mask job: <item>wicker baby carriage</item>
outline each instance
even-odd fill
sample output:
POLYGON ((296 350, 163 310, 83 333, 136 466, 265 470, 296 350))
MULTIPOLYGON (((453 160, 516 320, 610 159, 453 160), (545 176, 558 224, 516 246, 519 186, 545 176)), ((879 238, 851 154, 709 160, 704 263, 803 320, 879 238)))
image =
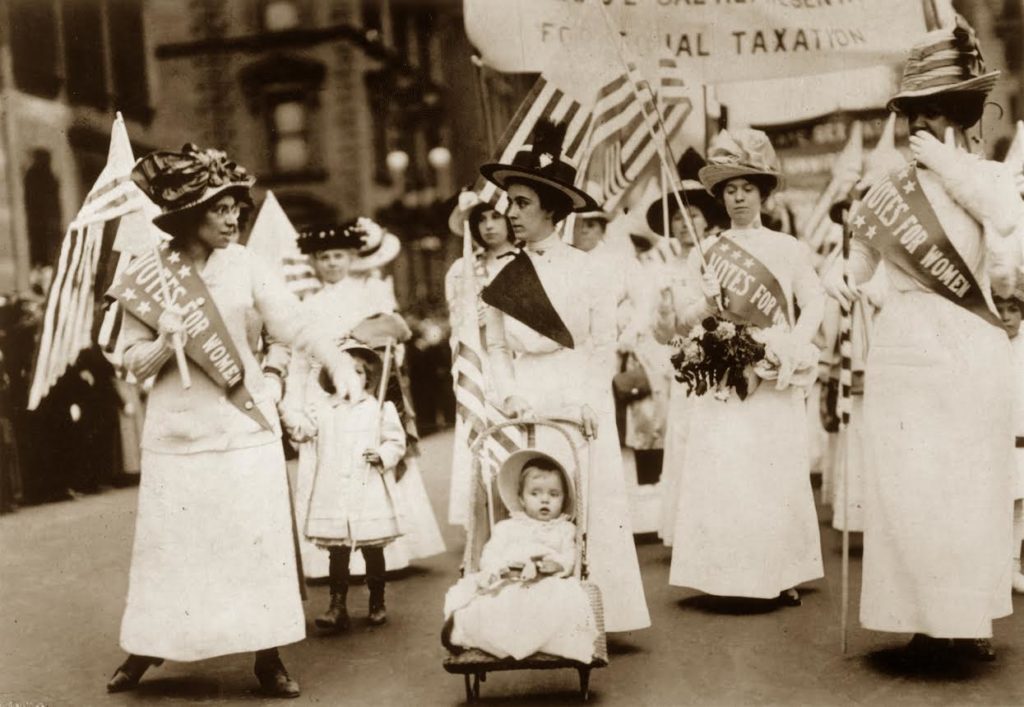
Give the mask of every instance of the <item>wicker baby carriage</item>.
POLYGON ((520 427, 526 432, 526 448, 536 447, 536 427, 549 428, 564 440, 569 450, 572 463, 571 473, 578 501, 576 524, 576 559, 574 575, 583 585, 596 623, 597 633, 591 661, 586 663, 545 653, 535 653, 520 660, 511 657, 499 658, 476 648, 456 653, 451 651, 443 662, 444 669, 451 674, 463 674, 467 701, 474 702, 480 698, 480 682, 486 681, 487 672, 571 668, 578 670, 581 697, 585 702, 589 697, 589 677, 592 669, 604 667, 609 663, 604 625, 601 595, 598 587, 587 581, 586 552, 587 505, 586 486, 581 482, 580 449, 585 445, 589 454, 592 446, 584 442, 576 443, 567 428, 582 440, 582 430, 578 421, 559 418, 547 418, 504 422, 487 428, 472 445, 473 479, 463 572, 467 574, 478 571, 481 553, 495 523, 507 516, 483 459, 488 438, 507 427, 520 427))

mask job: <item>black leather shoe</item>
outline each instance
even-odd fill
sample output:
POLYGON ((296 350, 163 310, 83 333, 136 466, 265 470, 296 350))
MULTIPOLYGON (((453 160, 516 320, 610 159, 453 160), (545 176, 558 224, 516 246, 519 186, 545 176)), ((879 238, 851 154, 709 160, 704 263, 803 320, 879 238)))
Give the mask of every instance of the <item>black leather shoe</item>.
POLYGON ((347 630, 350 625, 350 621, 346 606, 346 596, 338 594, 332 594, 329 608, 321 615, 315 618, 315 625, 326 633, 335 633, 347 630))
POLYGON ((989 639, 978 638, 980 639, 955 639, 953 642, 956 653, 963 657, 973 660, 985 662, 991 662, 996 660, 996 652, 989 639))
POLYGON ((117 668, 114 674, 108 682, 106 687, 108 692, 113 693, 125 691, 135 688, 148 668, 152 666, 158 666, 163 663, 163 659, 134 655, 129 655, 123 664, 117 668))
POLYGON ((257 655, 254 671, 260 685, 261 692, 267 696, 285 698, 295 698, 301 695, 301 691, 298 682, 289 676, 281 660, 276 653, 268 657, 257 655))

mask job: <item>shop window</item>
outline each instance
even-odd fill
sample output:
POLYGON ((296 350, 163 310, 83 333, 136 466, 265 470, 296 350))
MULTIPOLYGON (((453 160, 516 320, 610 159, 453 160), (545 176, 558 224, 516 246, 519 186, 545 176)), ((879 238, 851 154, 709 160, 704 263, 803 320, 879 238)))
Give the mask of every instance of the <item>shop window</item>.
POLYGON ((67 75, 67 98, 70 103, 105 108, 108 102, 105 60, 102 4, 93 0, 62 0, 63 22, 63 35, 65 51, 65 68, 67 75))
POLYGON ((53 98, 59 93, 60 83, 58 72, 58 41, 56 8, 53 2, 45 0, 8 0, 9 24, 8 35, 11 51, 15 86, 22 91, 47 98, 53 98))
POLYGON ((23 176, 24 203, 29 241, 30 261, 33 266, 53 264, 62 235, 62 217, 59 198, 60 184, 52 169, 50 152, 44 149, 33 149, 32 154, 32 162, 23 176))

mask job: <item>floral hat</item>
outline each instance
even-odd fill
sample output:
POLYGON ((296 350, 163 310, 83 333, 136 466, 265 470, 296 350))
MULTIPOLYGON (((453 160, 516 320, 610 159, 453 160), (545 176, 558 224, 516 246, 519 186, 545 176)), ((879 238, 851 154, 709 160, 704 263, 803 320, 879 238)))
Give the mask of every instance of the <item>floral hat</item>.
POLYGON ((227 192, 231 192, 242 201, 252 206, 250 191, 256 180, 242 167, 228 159, 225 152, 214 149, 202 149, 188 142, 180 152, 166 151, 153 152, 138 160, 132 171, 131 178, 163 212, 152 220, 155 225, 162 228, 185 212, 198 207, 227 192))
POLYGON ((523 511, 519 491, 520 476, 524 467, 535 461, 545 461, 554 466, 562 476, 566 492, 566 496, 563 503, 562 514, 572 518, 576 513, 575 488, 573 480, 563 464, 550 455, 537 449, 528 448, 519 450, 511 454, 502 464, 497 476, 497 483, 499 495, 503 503, 510 512, 523 511))
POLYGON ((983 96, 988 94, 994 86, 1000 71, 987 71, 974 31, 962 16, 957 13, 955 25, 927 33, 922 40, 912 48, 906 62, 897 94, 888 101, 887 109, 902 113, 907 100, 944 93, 977 93, 983 96))
POLYGON ((711 142, 708 152, 708 164, 699 169, 698 176, 700 181, 708 192, 714 193, 714 188, 719 184, 734 178, 752 176, 763 176, 772 179, 772 189, 777 187, 781 179, 781 165, 769 138, 763 131, 752 129, 740 129, 730 132, 724 129, 716 135, 711 142))
POLYGON ((534 129, 531 145, 517 152, 510 164, 491 163, 480 166, 480 173, 491 182, 504 189, 510 179, 518 178, 528 182, 541 184, 560 192, 570 201, 572 212, 598 211, 600 207, 587 192, 575 186, 577 169, 561 159, 562 147, 566 130, 565 124, 556 124, 542 119, 534 129))
POLYGON ((319 224, 300 232, 297 242, 300 251, 305 254, 309 254, 336 249, 355 251, 356 258, 350 269, 354 272, 363 272, 382 267, 395 259, 401 248, 398 238, 392 234, 388 233, 379 225, 369 218, 360 217, 338 224, 319 224))

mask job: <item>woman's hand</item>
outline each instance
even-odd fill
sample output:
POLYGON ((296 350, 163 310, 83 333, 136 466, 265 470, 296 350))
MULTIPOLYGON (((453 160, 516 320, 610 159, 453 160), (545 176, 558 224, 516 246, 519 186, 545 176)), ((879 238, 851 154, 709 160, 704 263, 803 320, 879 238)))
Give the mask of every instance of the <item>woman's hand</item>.
POLYGON ((718 311, 722 299, 722 292, 721 285, 714 273, 706 269, 702 275, 700 281, 700 287, 709 308, 713 311, 718 311))
POLYGON ((298 443, 306 442, 312 439, 316 433, 316 424, 308 415, 300 411, 287 409, 280 411, 281 422, 292 441, 298 443))
POLYGON ((264 373, 263 379, 265 387, 269 393, 269 398, 275 405, 282 400, 284 389, 284 384, 280 375, 276 373, 264 373))
POLYGON ((363 460, 372 465, 381 467, 382 472, 383 470, 383 465, 380 453, 374 449, 366 449, 363 454, 363 460))
POLYGON ((177 338, 183 343, 186 337, 182 316, 170 308, 168 308, 163 311, 158 319, 157 326, 158 335, 164 338, 168 343, 172 342, 177 338))
POLYGON ((595 439, 598 433, 598 419, 596 414, 592 408, 588 405, 584 404, 581 408, 580 413, 580 420, 584 436, 589 439, 595 439))
POLYGON ((532 560, 524 563, 524 565, 520 573, 520 580, 527 581, 535 579, 538 573, 538 568, 536 563, 532 560))
POLYGON ((837 260, 822 279, 822 285, 825 291, 829 296, 838 301, 843 308, 849 310, 860 297, 859 288, 855 282, 851 281, 847 283, 844 277, 841 260, 837 260))
POLYGON ((923 166, 940 174, 947 174, 955 170, 960 154, 956 144, 953 128, 947 127, 942 143, 930 133, 922 131, 912 134, 909 139, 909 147, 916 161, 923 166))
POLYGON ((561 572, 564 568, 559 563, 549 559, 542 559, 536 563, 538 572, 541 574, 555 574, 561 572))
POLYGON ((524 399, 518 396, 513 395, 506 398, 504 405, 504 410, 507 416, 514 419, 528 418, 533 416, 533 410, 529 403, 524 399))

